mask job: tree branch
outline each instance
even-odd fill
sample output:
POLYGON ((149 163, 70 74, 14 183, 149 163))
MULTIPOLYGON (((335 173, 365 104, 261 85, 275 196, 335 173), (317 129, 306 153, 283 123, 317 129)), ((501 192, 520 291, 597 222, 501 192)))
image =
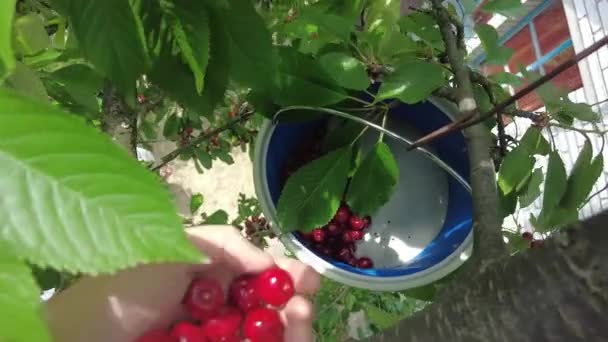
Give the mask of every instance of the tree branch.
POLYGON ((504 256, 490 267, 470 277, 464 286, 437 299, 434 304, 419 312, 382 334, 372 337, 373 341, 395 342, 406 341, 448 341, 452 342, 503 341, 608 341, 606 318, 608 314, 608 249, 604 248, 608 241, 608 211, 581 223, 574 224, 546 240, 542 247, 531 249, 513 256, 504 256))
MULTIPOLYGON (((482 125, 475 125, 465 131, 468 148, 473 205, 475 248, 474 259, 483 264, 488 260, 506 253, 500 228, 502 222, 499 218, 499 207, 494 165, 491 153, 491 143, 489 131, 482 125)), ((472 116, 477 111, 477 105, 475 101, 468 68, 464 65, 464 58, 465 50, 461 50, 455 36, 447 10, 443 6, 441 0, 432 0, 433 9, 439 25, 442 36, 446 46, 446 52, 455 77, 458 95, 458 106, 464 117, 472 116)))
POLYGON ((191 141, 186 145, 180 147, 176 149, 162 157, 160 163, 150 168, 151 171, 156 171, 176 158, 181 154, 186 151, 190 149, 195 148, 203 142, 220 133, 226 130, 231 129, 234 125, 245 121, 249 119, 254 112, 247 106, 242 106, 242 108, 246 108, 245 110, 234 118, 229 121, 225 124, 217 128, 207 132, 203 133, 191 141))
POLYGON ((500 103, 492 109, 479 116, 477 111, 473 111, 464 116, 457 122, 447 125, 436 130, 417 140, 409 149, 414 149, 422 145, 427 144, 439 138, 458 130, 461 130, 477 124, 498 113, 503 111, 509 106, 552 79, 562 72, 575 65, 580 61, 596 51, 600 48, 608 43, 608 35, 593 44, 573 57, 567 60, 545 75, 532 82, 527 86, 516 93, 508 99, 500 103))
POLYGON ((115 142, 122 146, 134 157, 136 157, 137 137, 137 116, 134 110, 128 106, 123 97, 118 91, 109 81, 106 81, 103 88, 101 126, 103 131, 107 133, 115 142))

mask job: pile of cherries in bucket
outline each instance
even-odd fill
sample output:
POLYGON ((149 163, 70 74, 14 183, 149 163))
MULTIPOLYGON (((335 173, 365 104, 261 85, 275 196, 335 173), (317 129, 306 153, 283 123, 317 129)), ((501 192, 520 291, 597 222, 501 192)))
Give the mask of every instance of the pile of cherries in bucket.
POLYGON ((311 245, 312 249, 322 256, 335 259, 348 264, 353 267, 364 269, 373 268, 373 261, 368 257, 355 257, 356 246, 356 242, 363 239, 365 235, 364 230, 370 226, 371 220, 370 216, 361 217, 353 213, 347 204, 343 203, 337 211, 334 217, 327 225, 315 229, 308 233, 300 232, 301 236, 311 245))
POLYGON ((167 329, 155 330, 147 333, 138 338, 135 342, 238 342, 242 341, 257 342, 283 342, 284 329, 279 314, 276 310, 285 305, 294 294, 294 283, 289 273, 277 267, 273 267, 257 275, 242 275, 234 279, 229 287, 228 302, 220 283, 214 279, 206 278, 199 278, 192 281, 186 293, 182 303, 190 314, 191 319, 178 322, 167 329))

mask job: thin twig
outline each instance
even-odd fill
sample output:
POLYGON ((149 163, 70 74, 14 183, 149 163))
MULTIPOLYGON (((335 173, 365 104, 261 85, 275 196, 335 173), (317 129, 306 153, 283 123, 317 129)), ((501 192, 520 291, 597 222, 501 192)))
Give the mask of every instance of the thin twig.
POLYGON ((220 133, 226 130, 231 129, 234 125, 245 121, 249 119, 253 113, 253 111, 249 110, 237 116, 225 124, 224 125, 200 135, 191 141, 186 145, 180 147, 176 149, 162 157, 160 163, 152 167, 150 170, 156 171, 176 158, 182 153, 192 148, 196 147, 203 142, 220 133))
POLYGON ((577 128, 578 127, 569 126, 558 123, 550 123, 550 126, 557 127, 568 130, 576 131, 582 133, 589 133, 593 134, 604 135, 608 133, 608 129, 600 130, 596 130, 577 128))
POLYGON ((477 115, 479 111, 475 111, 467 114, 460 120, 442 127, 417 140, 409 149, 413 149, 424 144, 427 144, 439 138, 451 133, 477 124, 483 121, 499 112, 501 112, 506 108, 555 77, 564 71, 573 66, 608 43, 608 35, 590 46, 578 54, 561 64, 550 72, 531 83, 508 99, 502 102, 487 112, 481 115, 477 115))
POLYGON ((582 208, 583 207, 589 202, 596 196, 602 193, 608 189, 608 182, 604 187, 599 190, 587 198, 580 207, 582 208))

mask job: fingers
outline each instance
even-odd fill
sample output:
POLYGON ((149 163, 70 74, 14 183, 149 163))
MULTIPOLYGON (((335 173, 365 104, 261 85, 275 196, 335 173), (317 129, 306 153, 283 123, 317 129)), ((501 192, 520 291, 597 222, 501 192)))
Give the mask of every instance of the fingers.
POLYGON ((228 225, 209 225, 190 228, 186 232, 192 242, 212 259, 213 262, 224 262, 236 271, 247 273, 258 273, 270 267, 274 264, 272 257, 255 246, 246 240, 237 229, 228 225))
POLYGON ((296 295, 288 302, 281 313, 281 317, 285 326, 285 342, 313 342, 313 331, 312 327, 313 315, 313 306, 308 300, 301 296, 296 295))
POLYGON ((320 286, 320 275, 311 267, 297 260, 288 258, 280 258, 275 261, 278 266, 290 273, 294 281, 295 288, 297 293, 308 294, 316 293, 320 286))

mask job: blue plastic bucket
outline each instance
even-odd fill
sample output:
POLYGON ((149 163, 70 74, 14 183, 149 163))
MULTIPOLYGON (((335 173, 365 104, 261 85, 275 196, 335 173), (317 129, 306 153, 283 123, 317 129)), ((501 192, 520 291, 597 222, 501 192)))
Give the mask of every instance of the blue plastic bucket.
MULTIPOLYGON (((443 168, 426 155, 418 151, 407 152, 404 145, 386 135, 384 140, 390 147, 400 166, 400 179, 395 192, 387 204, 372 217, 372 224, 365 238, 357 247, 357 254, 369 256, 374 260, 375 269, 358 269, 341 262, 315 254, 297 234, 279 234, 282 243, 298 258, 329 278, 348 285, 375 290, 398 290, 421 286, 442 278, 460 266, 472 252, 472 202, 467 181, 469 173, 468 159, 464 137, 459 133, 438 140, 428 147, 434 157, 440 159, 443 168)), ((256 192, 265 216, 272 221, 275 232, 280 233, 276 212, 276 208, 281 190, 281 172, 288 158, 305 136, 318 127, 319 122, 273 124, 268 120, 260 131, 256 144, 254 167, 254 177, 256 192)), ((455 109, 451 105, 435 98, 415 105, 402 104, 390 111, 388 129, 411 140, 430 132, 450 122, 455 109)), ((377 136, 374 131, 363 136, 363 146, 373 144, 377 136)))

